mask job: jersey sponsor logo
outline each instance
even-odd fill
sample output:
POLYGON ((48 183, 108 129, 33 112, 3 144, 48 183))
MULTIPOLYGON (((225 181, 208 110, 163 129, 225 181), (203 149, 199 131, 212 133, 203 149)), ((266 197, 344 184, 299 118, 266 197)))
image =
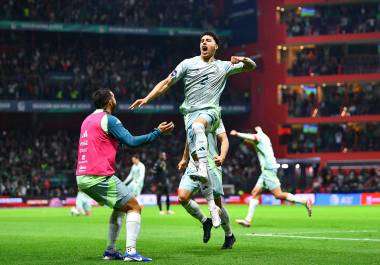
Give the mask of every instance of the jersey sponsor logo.
POLYGON ((88 148, 80 148, 79 151, 80 153, 84 153, 88 151, 88 148))
POLYGON ((81 138, 87 138, 88 136, 87 130, 85 130, 85 131, 81 136, 81 138))
POLYGON ((82 141, 80 142, 80 146, 87 146, 88 145, 88 141, 86 140, 87 141, 82 141))

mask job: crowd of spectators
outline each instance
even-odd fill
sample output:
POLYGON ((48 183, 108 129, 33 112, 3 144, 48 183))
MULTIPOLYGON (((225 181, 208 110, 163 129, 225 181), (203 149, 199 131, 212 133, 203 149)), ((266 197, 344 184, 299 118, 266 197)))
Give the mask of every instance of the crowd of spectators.
MULTIPOLYGON (((12 196, 46 198, 74 196, 76 192, 75 173, 78 137, 74 132, 64 131, 38 133, 26 132, 19 130, 3 131, 0 140, 0 166, 2 170, 0 174, 0 196, 12 196)), ((152 169, 155 162, 158 158, 160 152, 166 152, 168 158, 167 163, 171 184, 171 192, 175 193, 183 172, 178 172, 176 167, 182 155, 182 146, 184 145, 185 135, 181 129, 172 135, 162 138, 156 142, 136 149, 124 147, 118 153, 116 161, 117 175, 122 181, 126 178, 132 165, 131 156, 137 152, 147 169, 143 193, 153 193, 154 187, 152 169)), ((232 137, 229 154, 223 166, 223 184, 233 184, 236 192, 250 192, 260 174, 260 169, 254 149, 250 146, 232 137)), ((380 186, 380 170, 361 171, 360 174, 350 172, 345 175, 341 173, 337 174, 330 171, 322 170, 313 179, 306 189, 318 192, 347 192, 372 189, 379 190, 380 186)), ((281 179, 284 174, 280 167, 279 176, 281 179)), ((287 181, 283 179, 285 187, 287 181)))
POLYGON ((69 134, 63 131, 52 133, 37 134, 30 132, 26 133, 22 130, 14 131, 2 131, 0 139, 0 166, 1 170, 0 175, 0 195, 27 196, 60 196, 71 195, 75 193, 74 186, 68 185, 67 181, 63 176, 68 172, 72 172, 73 168, 73 162, 76 158, 76 148, 77 137, 69 134))
POLYGON ((322 87, 320 86, 313 88, 319 92, 314 93, 306 92, 304 87, 297 87, 297 89, 282 89, 282 103, 287 105, 289 115, 293 117, 301 117, 336 116, 371 115, 380 114, 380 83, 352 83, 350 84, 328 85, 322 87))
MULTIPOLYGON (((19 130, 3 131, 0 140, 0 177, 0 195, 39 197, 62 197, 75 195, 76 190, 75 175, 78 136, 74 132, 62 131, 38 134, 19 130)), ((164 137, 151 144, 135 149, 123 146, 119 152, 116 160, 117 176, 123 180, 127 177, 132 165, 131 156, 136 153, 140 155, 141 160, 147 167, 144 192, 151 193, 154 188, 152 170, 160 152, 166 152, 168 158, 167 163, 172 185, 171 192, 175 193, 183 172, 177 172, 177 163, 181 160, 185 137, 184 130, 179 129, 172 135, 164 137)), ((229 156, 225 163, 223 170, 225 184, 234 184, 237 190, 249 191, 252 187, 255 179, 260 174, 256 156, 252 155, 253 151, 247 146, 235 142, 230 149, 229 156)))
MULTIPOLYGON (((0 99, 31 100, 91 100, 91 92, 100 87, 107 87, 113 90, 119 100, 131 101, 144 96, 153 88, 156 83, 163 79, 183 60, 199 54, 198 39, 178 38, 169 38, 139 37, 127 38, 115 37, 106 42, 102 37, 93 36, 89 39, 66 34, 59 42, 52 37, 48 39, 44 38, 44 43, 36 43, 32 47, 26 44, 29 37, 21 38, 23 43, 22 47, 5 52, 0 55, 0 99)), ((183 89, 180 82, 169 92, 155 102, 166 102, 180 104, 183 98, 183 89)), ((238 89, 226 89, 223 99, 226 103, 236 102, 245 104, 249 98, 238 89)))
POLYGON ((157 1, 135 0, 115 0, 111 1, 103 0, 97 0, 45 1, 28 0, 24 1, 4 0, 0 7, 0 17, 4 19, 13 20, 29 21, 52 22, 70 23, 93 24, 102 24, 132 27, 188 27, 199 28, 226 27, 226 20, 215 11, 220 10, 214 1, 208 0, 189 0, 181 1, 173 0, 157 1))
POLYGON ((341 5, 330 5, 311 7, 299 7, 285 10, 282 14, 281 19, 287 26, 287 32, 289 36, 325 35, 330 34, 337 34, 360 33, 380 31, 380 3, 357 3, 341 5))
POLYGON ((287 144, 288 152, 291 153, 302 153, 325 152, 341 152, 364 151, 380 151, 380 123, 350 123, 348 124, 333 124, 307 125, 296 126, 290 127, 291 134, 281 136, 281 141, 283 144, 287 144))
POLYGON ((321 46, 301 49, 295 52, 295 59, 294 61, 288 70, 289 75, 296 76, 330 75, 341 74, 366 73, 376 73, 380 72, 380 56, 378 46, 371 44, 343 45, 321 46))
POLYGON ((326 193, 341 193, 364 192, 375 192, 380 190, 380 167, 363 168, 359 168, 355 170, 351 169, 342 169, 342 168, 335 170, 325 167, 327 168, 323 168, 317 176, 313 178, 311 187, 309 188, 309 192, 326 193))

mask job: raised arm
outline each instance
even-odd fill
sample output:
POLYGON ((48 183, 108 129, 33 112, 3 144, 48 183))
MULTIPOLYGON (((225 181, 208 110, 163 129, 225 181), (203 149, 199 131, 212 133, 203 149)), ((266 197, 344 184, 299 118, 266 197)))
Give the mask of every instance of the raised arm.
POLYGON ((133 109, 136 107, 140 107, 150 102, 154 99, 163 94, 174 84, 172 74, 166 78, 158 83, 151 91, 147 96, 141 99, 137 99, 134 103, 133 102, 129 108, 129 109, 133 109))
POLYGON ((242 72, 246 72, 254 70, 256 68, 256 64, 253 60, 248 57, 238 56, 232 56, 230 61, 233 65, 232 69, 230 70, 230 74, 234 74, 242 72), (241 63, 243 64, 242 67, 238 64, 241 63))
POLYGON ((168 133, 172 131, 174 127, 174 123, 168 123, 164 122, 162 123, 150 133, 138 136, 133 136, 122 124, 117 118, 109 114, 108 115, 108 133, 121 142, 121 143, 131 147, 136 147, 148 143, 152 142, 161 135, 168 133))
POLYGON ((257 135, 254 134, 244 133, 237 132, 236 130, 233 130, 229 133, 233 136, 235 136, 242 139, 250 141, 257 141, 260 139, 258 139, 257 135))
POLYGON ((151 91, 147 96, 141 99, 136 100, 134 103, 133 102, 129 108, 129 109, 133 109, 136 107, 140 107, 150 102, 159 96, 163 94, 173 85, 182 78, 183 78, 186 73, 187 66, 187 62, 188 61, 184 60, 175 68, 167 78, 159 82, 151 91))

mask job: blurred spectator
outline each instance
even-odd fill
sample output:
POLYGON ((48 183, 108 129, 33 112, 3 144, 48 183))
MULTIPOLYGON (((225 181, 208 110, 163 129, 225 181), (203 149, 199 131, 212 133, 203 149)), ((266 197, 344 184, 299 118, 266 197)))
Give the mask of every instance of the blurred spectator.
POLYGON ((291 127, 291 134, 280 137, 283 144, 287 144, 288 152, 291 153, 302 153, 325 152, 341 152, 364 151, 380 151, 380 123, 350 123, 346 124, 307 124, 291 127))
POLYGON ((380 3, 351 3, 353 4, 338 5, 340 4, 310 7, 299 7, 285 10, 281 17, 282 22, 286 24, 288 36, 322 35, 335 34, 359 33, 380 31, 380 3))
MULTIPOLYGON (((38 133, 19 131, 3 131, 0 140, 0 166, 2 170, 0 174, 0 195, 27 197, 57 197, 76 196, 76 186, 74 172, 76 161, 78 135, 74 132, 65 131, 38 133)), ((118 153, 116 161, 117 175, 122 180, 127 177, 131 166, 130 156, 137 152, 146 166, 147 172, 143 193, 151 193, 154 186, 152 168, 160 152, 165 151, 168 157, 167 164, 171 185, 171 194, 175 192, 183 172, 178 172, 176 166, 182 155, 182 147, 184 143, 185 136, 183 131, 177 130, 173 135, 163 138, 149 146, 145 146, 136 150, 125 147, 123 151, 118 153)), ((231 139, 231 144, 229 154, 223 166, 223 183, 235 185, 235 191, 249 192, 255 184, 260 173, 258 161, 252 146, 231 139)), ((356 171, 349 174, 344 171, 332 172, 323 168, 313 179, 306 191, 331 192, 380 191, 380 169, 363 170, 359 175, 356 171)), ((284 171, 280 169, 278 174, 281 179, 284 175, 284 171)))
MULTIPOLYGON (((34 34, 14 35, 15 40, 4 40, 5 44, 10 46, 9 52, 3 52, 0 56, 0 99, 45 100, 91 100, 91 92, 100 87, 108 87, 116 94, 119 100, 131 101, 144 96, 161 80, 165 78, 183 59, 199 55, 198 38, 176 38, 134 37, 127 38, 116 36, 107 39, 108 43, 100 36, 79 36, 75 34, 58 35, 37 33, 45 41, 35 43, 32 47, 27 44, 32 41, 34 34), (60 36, 57 43, 56 36, 60 36)), ((249 103, 248 88, 245 93, 240 89, 230 89, 226 88, 223 97, 223 103, 249 103)), ((162 102, 180 104, 183 99, 183 91, 180 82, 162 97, 159 97, 155 102, 162 102)))
MULTIPOLYGON (((74 172, 77 156, 77 146, 78 136, 75 132, 61 131, 53 133, 38 133, 26 132, 21 131, 3 131, 0 140, 0 166, 2 170, 0 174, 0 195, 40 197, 76 196, 76 186, 74 172)), ((167 152, 167 165, 171 186, 171 193, 175 192, 183 172, 178 172, 176 167, 182 155, 185 137, 184 131, 178 130, 173 135, 162 138, 158 141, 138 149, 123 148, 123 152, 118 153, 116 161, 117 176, 122 179, 126 178, 130 170, 130 156, 137 152, 146 166, 147 172, 143 193, 152 193, 153 183, 153 175, 152 170, 160 152, 167 152)), ((235 184, 237 190, 249 191, 254 184, 254 180, 259 174, 259 167, 256 166, 257 158, 251 154, 254 152, 244 145, 235 145, 230 148, 229 156, 223 168, 225 184, 235 184)))
POLYGON ((290 88, 285 88, 281 90, 282 94, 282 103, 288 106, 289 115, 293 117, 301 117, 336 116, 370 115, 380 114, 380 83, 351 83, 347 84, 314 86, 294 86, 290 88))
POLYGON ((295 59, 288 71, 289 75, 299 76, 327 75, 361 73, 376 73, 380 72, 380 56, 378 46, 371 44, 356 44, 354 45, 338 45, 326 46, 308 47, 299 50, 295 50, 295 59))
POLYGON ((188 0, 184 1, 170 0, 161 1, 115 0, 111 1, 103 0, 77 0, 65 1, 59 0, 51 2, 47 1, 25 1, 3 0, 0 9, 0 15, 1 19, 14 20, 50 22, 76 23, 87 24, 103 24, 124 26, 131 27, 181 27, 196 28, 225 27, 227 20, 223 17, 217 17, 215 10, 216 10, 215 1, 205 0, 188 0))
POLYGON ((373 167, 375 168, 349 169, 343 169, 333 170, 329 168, 323 168, 317 176, 313 178, 312 186, 308 192, 329 193, 340 193, 363 192, 374 192, 380 190, 380 167, 373 167))

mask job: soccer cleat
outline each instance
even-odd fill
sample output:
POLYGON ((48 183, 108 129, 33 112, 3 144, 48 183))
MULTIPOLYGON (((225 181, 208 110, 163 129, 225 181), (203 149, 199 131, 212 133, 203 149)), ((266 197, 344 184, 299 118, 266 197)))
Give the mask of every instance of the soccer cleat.
POLYGON ((203 242, 206 243, 210 240, 211 236, 211 230, 213 226, 211 218, 207 218, 205 222, 201 225, 203 225, 203 242))
POLYGON ((244 219, 236 219, 235 222, 240 225, 244 227, 249 227, 251 226, 251 222, 248 221, 244 219))
POLYGON ((167 212, 162 210, 158 213, 161 215, 166 215, 167 213, 167 212))
POLYGON ((308 212, 308 216, 311 217, 312 215, 312 200, 309 198, 306 203, 305 205, 308 212))
POLYGON ((168 215, 172 215, 176 213, 175 212, 171 210, 170 210, 166 211, 167 216, 168 215))
POLYGON ((106 250, 103 254, 103 260, 122 260, 123 258, 123 257, 119 251, 114 251, 106 250))
POLYGON ((123 260, 126 261, 143 262, 153 261, 151 260, 153 259, 146 257, 145 257, 141 255, 137 252, 134 254, 128 254, 126 251, 123 257, 123 260))
POLYGON ((217 206, 216 205, 214 206, 210 209, 210 213, 213 226, 216 228, 218 228, 221 224, 221 217, 220 219, 221 209, 217 206))
POLYGON ((232 249, 233 246, 236 241, 236 239, 234 235, 233 234, 230 236, 225 236, 225 240, 223 245, 221 249, 232 249))

